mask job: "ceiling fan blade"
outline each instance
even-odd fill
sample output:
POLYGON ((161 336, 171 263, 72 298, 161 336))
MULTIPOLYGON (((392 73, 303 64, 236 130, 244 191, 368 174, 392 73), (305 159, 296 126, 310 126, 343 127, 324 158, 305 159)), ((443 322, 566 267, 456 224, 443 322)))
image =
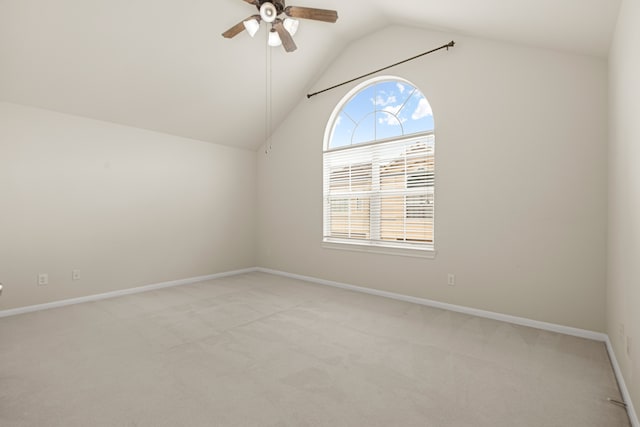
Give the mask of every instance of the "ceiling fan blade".
POLYGON ((279 36, 286 51, 287 52, 291 52, 296 51, 297 47, 290 33, 285 29, 283 24, 281 20, 279 20, 273 24, 273 28, 275 29, 279 36))
POLYGON ((258 4, 258 0, 244 0, 245 2, 250 4, 255 5, 257 6, 258 4))
POLYGON ((285 14, 291 17, 298 18, 316 20, 326 22, 334 23, 337 21, 338 17, 337 11, 333 10, 320 9, 303 7, 289 6, 284 9, 285 14))
POLYGON ((223 33, 222 34, 223 37, 228 38, 232 38, 239 34, 240 33, 245 30, 244 22, 248 20, 253 18, 253 16, 245 19, 227 30, 223 33))
MULTIPOLYGON (((222 32, 222 37, 225 37, 229 39, 235 37, 246 29, 248 28, 244 24, 245 22, 250 21, 255 18, 259 25, 261 20, 259 15, 252 15, 239 22, 235 25, 223 33, 222 32)), ((254 34, 250 32, 252 38, 254 34)))

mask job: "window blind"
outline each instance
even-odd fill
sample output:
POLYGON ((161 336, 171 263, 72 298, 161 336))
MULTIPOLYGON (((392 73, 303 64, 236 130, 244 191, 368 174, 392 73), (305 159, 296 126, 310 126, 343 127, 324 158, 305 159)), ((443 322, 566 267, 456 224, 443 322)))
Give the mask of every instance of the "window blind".
POLYGON ((329 242, 370 244, 379 246, 424 249, 434 249, 434 135, 430 133, 417 137, 372 143, 324 151, 324 186, 324 240, 329 242))

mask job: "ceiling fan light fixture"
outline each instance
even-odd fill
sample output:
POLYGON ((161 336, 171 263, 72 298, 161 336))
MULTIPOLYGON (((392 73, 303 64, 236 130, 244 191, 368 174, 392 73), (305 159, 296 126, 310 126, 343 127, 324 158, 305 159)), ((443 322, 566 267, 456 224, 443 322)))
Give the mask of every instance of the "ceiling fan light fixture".
POLYGON ((255 18, 251 18, 243 22, 245 28, 251 37, 254 37, 257 32, 258 32, 260 25, 259 21, 255 18))
POLYGON ((260 15, 262 19, 263 20, 268 23, 270 23, 274 22, 278 14, 276 7, 271 3, 270 2, 266 2, 261 5, 260 10, 260 15))
POLYGON ((282 42, 278 34, 275 29, 272 28, 269 33, 268 40, 268 45, 272 47, 277 47, 282 45, 282 42))
POLYGON ((293 36, 297 33, 299 22, 298 20, 290 18, 285 18, 283 22, 283 25, 286 30, 293 36))
POLYGON ((242 0, 258 9, 259 13, 249 16, 222 33, 223 37, 230 39, 245 31, 253 38, 259 31, 263 20, 268 33, 268 46, 283 46, 286 53, 294 52, 297 48, 293 38, 299 28, 299 19, 306 19, 324 22, 335 23, 338 18, 337 11, 333 10, 294 6, 286 6, 286 0, 242 0))

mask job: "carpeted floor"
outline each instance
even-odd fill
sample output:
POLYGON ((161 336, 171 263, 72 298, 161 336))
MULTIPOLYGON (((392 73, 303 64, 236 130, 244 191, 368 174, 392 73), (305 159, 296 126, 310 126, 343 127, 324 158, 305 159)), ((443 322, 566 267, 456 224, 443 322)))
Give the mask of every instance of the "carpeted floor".
POLYGON ((629 425, 625 410, 607 402, 606 397, 621 398, 603 343, 558 334, 260 273, 243 275, 0 319, 0 426, 335 426, 474 426, 505 426, 612 427, 629 425))

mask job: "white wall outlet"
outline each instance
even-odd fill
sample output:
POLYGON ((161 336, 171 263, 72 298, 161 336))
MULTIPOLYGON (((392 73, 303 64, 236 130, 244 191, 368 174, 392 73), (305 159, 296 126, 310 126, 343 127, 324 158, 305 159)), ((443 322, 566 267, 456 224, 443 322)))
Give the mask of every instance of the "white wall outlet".
POLYGON ((75 281, 80 280, 80 271, 79 269, 75 269, 73 270, 72 271, 72 280, 75 281))
POLYGON ((447 282, 449 286, 454 286, 455 284, 455 275, 450 273, 449 272, 447 282))
POLYGON ((39 275, 38 273, 38 279, 37 283, 39 286, 46 285, 50 282, 49 281, 48 274, 44 273, 40 273, 39 275))

